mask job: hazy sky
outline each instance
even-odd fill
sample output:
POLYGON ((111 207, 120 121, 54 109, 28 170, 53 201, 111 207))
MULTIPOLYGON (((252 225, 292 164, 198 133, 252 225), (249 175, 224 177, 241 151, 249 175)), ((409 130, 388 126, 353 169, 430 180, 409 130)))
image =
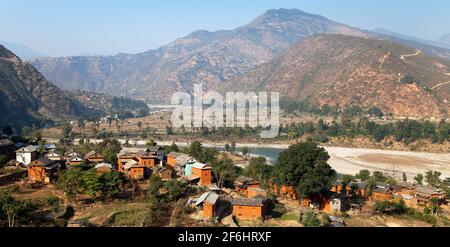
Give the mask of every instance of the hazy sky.
POLYGON ((135 53, 159 47, 199 29, 204 29, 212 31, 220 29, 232 29, 247 23, 268 9, 279 8, 296 8, 309 12, 323 15, 329 19, 365 29, 381 27, 394 31, 423 38, 435 40, 445 33, 450 33, 450 1, 445 0, 336 0, 159 0, 6 0, 0 0, 0 40, 20 43, 51 56, 83 55, 90 54, 115 54, 120 52, 135 53))

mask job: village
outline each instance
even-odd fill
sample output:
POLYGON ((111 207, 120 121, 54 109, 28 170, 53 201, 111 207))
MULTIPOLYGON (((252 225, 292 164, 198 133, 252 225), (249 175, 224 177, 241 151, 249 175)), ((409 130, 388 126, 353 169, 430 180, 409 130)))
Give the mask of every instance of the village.
MULTIPOLYGON (((378 218, 373 225, 382 224, 382 217, 389 217, 407 224, 423 226, 444 226, 448 224, 449 209, 446 191, 436 186, 426 185, 421 181, 397 181, 381 173, 362 171, 354 176, 346 175, 336 175, 330 168, 327 176, 311 178, 310 185, 303 181, 296 185, 281 177, 274 177, 272 170, 278 169, 268 164, 261 158, 241 157, 249 160, 249 167, 241 168, 235 166, 230 158, 239 155, 228 152, 220 152, 204 147, 198 142, 193 142, 189 148, 179 148, 174 144, 170 146, 160 146, 152 141, 143 146, 122 145, 111 139, 97 145, 81 144, 62 148, 60 144, 43 143, 31 144, 16 143, 2 139, 2 154, 11 159, 2 169, 0 176, 0 188, 4 200, 18 203, 18 198, 51 196, 61 210, 54 218, 67 217, 61 226, 104 226, 117 220, 119 226, 274 226, 366 226, 363 219, 378 218), (101 218, 94 209, 100 207, 112 207, 101 218), (318 191, 305 187, 314 186, 326 188, 318 191), (76 211, 68 215, 67 210, 76 211), (152 222, 144 224, 143 219, 152 222), (118 207, 124 210, 118 213, 118 207)), ((18 218, 27 218, 27 212, 21 212, 19 206, 17 211, 11 211, 6 217, 9 226, 27 225, 26 219, 19 223, 18 218)), ((296 148, 317 147, 312 143, 300 143, 296 148)), ((287 162, 295 162, 303 158, 297 155, 287 162)), ((35 223, 44 220, 34 218, 35 223)))

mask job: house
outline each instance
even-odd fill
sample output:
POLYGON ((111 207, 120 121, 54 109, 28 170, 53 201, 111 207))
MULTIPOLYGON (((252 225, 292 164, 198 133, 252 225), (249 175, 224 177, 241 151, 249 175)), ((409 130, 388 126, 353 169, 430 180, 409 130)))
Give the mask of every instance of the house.
POLYGON ((177 152, 171 152, 167 155, 167 159, 166 164, 170 167, 177 171, 179 168, 183 168, 187 162, 188 163, 191 159, 193 162, 197 162, 196 161, 192 159, 192 157, 186 154, 181 153, 177 152))
POLYGON ((162 180, 167 180, 172 179, 173 175, 173 171, 172 170, 165 167, 155 167, 154 169, 154 173, 159 176, 162 180))
POLYGON ((441 190, 434 187, 421 185, 416 185, 414 197, 416 198, 419 204, 428 205, 432 202, 433 198, 439 204, 445 204, 446 202, 446 192, 441 190))
MULTIPOLYGON (((330 191, 337 194, 342 194, 344 191, 343 181, 341 180, 336 180, 332 185, 332 187, 330 191)), ((345 195, 347 196, 351 194, 351 188, 350 184, 349 184, 345 186, 345 195)))
POLYGON ((367 197, 368 183, 357 179, 356 182, 354 182, 350 183, 350 188, 356 188, 356 190, 354 193, 352 190, 352 194, 356 195, 358 197, 365 198, 367 197))
POLYGON ((170 152, 167 156, 166 164, 170 167, 172 167, 174 170, 177 163, 177 158, 181 156, 182 154, 183 153, 175 152, 170 152))
POLYGON ((46 157, 51 160, 58 162, 62 162, 64 159, 63 154, 55 150, 51 150, 53 151, 49 151, 46 155, 45 153, 45 157, 46 157))
POLYGON ((393 191, 391 186, 385 183, 377 183, 375 189, 372 191, 371 198, 373 201, 377 201, 381 202, 386 201, 393 199, 393 191))
POLYGON ((135 156, 135 152, 130 151, 122 149, 117 155, 118 161, 118 171, 121 172, 125 172, 124 166, 130 161, 134 161, 137 162, 137 158, 135 156))
POLYGON ((198 179, 199 180, 198 185, 201 186, 207 186, 212 185, 212 168, 209 166, 205 164, 200 163, 196 163, 192 165, 192 172, 190 177, 189 177, 191 181, 198 179))
POLYGON ((202 210, 202 215, 206 218, 211 218, 215 216, 216 206, 217 202, 219 198, 219 195, 213 192, 206 192, 200 196, 196 201, 195 207, 196 205, 197 207, 201 206, 202 210))
POLYGON ((257 187, 249 187, 246 192, 247 192, 246 196, 249 198, 252 198, 260 196, 261 197, 267 197, 267 191, 261 188, 257 187))
POLYGON ((90 152, 86 154, 85 158, 88 163, 101 163, 105 161, 104 156, 100 154, 95 151, 90 151, 90 152))
POLYGON ((184 169, 184 176, 189 177, 190 177, 192 173, 192 169, 193 165, 199 163, 196 160, 193 159, 189 160, 186 164, 185 162, 184 169))
POLYGON ((56 145, 54 144, 45 144, 44 146, 47 152, 51 152, 56 150, 56 145))
POLYGON ((37 156, 37 150, 34 146, 30 145, 29 146, 23 147, 17 150, 16 153, 16 161, 22 164, 27 165, 31 163, 32 161, 36 160, 37 156))
POLYGON ((293 200, 297 200, 298 198, 298 194, 296 191, 294 186, 282 185, 281 187, 278 185, 274 183, 270 183, 269 186, 270 191, 274 194, 281 197, 288 198, 293 200))
POLYGON ((146 167, 138 163, 137 161, 133 160, 129 160, 123 167, 125 173, 133 180, 143 180, 145 177, 146 172, 146 167))
POLYGON ((7 138, 4 138, 0 139, 0 155, 4 155, 8 161, 15 158, 14 157, 15 145, 13 141, 7 138))
POLYGON ((28 165, 28 177, 31 182, 36 183, 44 183, 48 184, 52 182, 53 179, 58 167, 59 167, 58 163, 49 159, 45 157, 42 157, 36 160, 35 160, 28 165))
POLYGON ((76 152, 72 151, 68 151, 64 153, 64 156, 66 160, 71 157, 77 156, 80 157, 82 156, 76 152))
POLYGON ((151 150, 145 149, 147 150, 142 150, 135 154, 135 157, 140 165, 144 166, 148 168, 153 168, 157 165, 158 165, 160 161, 158 157, 157 158, 156 153, 149 151, 151 150))
POLYGON ((112 169, 113 169, 111 164, 105 163, 100 163, 96 165, 95 166, 96 172, 100 174, 104 173, 108 173, 112 171, 112 169))
POLYGON ((247 194, 247 189, 251 187, 254 188, 260 188, 261 186, 260 182, 255 179, 244 176, 240 176, 234 181, 235 191, 239 193, 247 194))
POLYGON ((77 155, 69 157, 66 160, 66 165, 73 166, 75 166, 80 165, 84 163, 84 159, 77 155))
POLYGON ((261 197, 258 197, 254 198, 234 198, 232 202, 232 213, 234 217, 238 220, 254 220, 259 219, 263 220, 265 216, 265 199, 261 197))
POLYGON ((153 155, 157 157, 157 158, 161 163, 164 159, 164 152, 162 147, 158 145, 154 146, 152 146, 148 147, 146 151, 153 155))

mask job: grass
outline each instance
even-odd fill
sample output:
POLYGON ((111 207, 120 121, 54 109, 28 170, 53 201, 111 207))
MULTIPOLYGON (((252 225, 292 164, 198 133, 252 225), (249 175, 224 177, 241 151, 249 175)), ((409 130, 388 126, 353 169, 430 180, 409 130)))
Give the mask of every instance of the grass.
POLYGON ((280 218, 280 220, 287 220, 285 221, 289 220, 296 221, 298 220, 298 215, 294 213, 287 213, 283 214, 280 218))

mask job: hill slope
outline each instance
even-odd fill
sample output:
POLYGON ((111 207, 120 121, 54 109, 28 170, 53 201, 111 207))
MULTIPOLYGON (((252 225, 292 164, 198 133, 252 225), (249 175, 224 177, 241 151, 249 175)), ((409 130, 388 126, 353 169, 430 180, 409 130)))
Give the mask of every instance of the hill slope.
POLYGON ((77 114, 76 105, 59 89, 44 78, 32 65, 22 62, 18 57, 3 46, 0 45, 0 109, 2 109, 2 113, 0 117, 0 125, 22 125, 34 123, 47 119, 59 119, 64 116, 77 114))
POLYGON ((233 30, 211 32, 200 30, 158 49, 138 54, 120 54, 115 56, 48 58, 37 59, 32 62, 34 66, 59 87, 66 90, 83 90, 135 97, 152 101, 166 101, 170 99, 166 92, 185 91, 193 91, 193 83, 204 83, 206 88, 219 84, 237 75, 241 75, 261 64, 270 60, 286 50, 289 46, 306 37, 320 33, 335 33, 362 36, 367 34, 355 28, 331 21, 321 16, 306 13, 302 11, 293 9, 269 10, 247 25, 233 30))
POLYGON ((11 51, 23 60, 28 60, 46 56, 46 55, 40 52, 34 50, 21 44, 3 41, 0 41, 0 45, 4 45, 3 46, 11 51))
POLYGON ((328 105, 343 108, 355 105, 368 108, 374 106, 378 107, 386 113, 392 113, 397 116, 418 117, 439 117, 450 111, 450 85, 445 82, 450 81, 450 65, 447 61, 425 55, 420 51, 388 41, 339 35, 319 35, 307 39, 293 46, 283 55, 259 67, 245 75, 224 84, 222 90, 232 91, 236 88, 246 91, 279 91, 283 98, 295 101, 306 101, 316 106, 328 105))

